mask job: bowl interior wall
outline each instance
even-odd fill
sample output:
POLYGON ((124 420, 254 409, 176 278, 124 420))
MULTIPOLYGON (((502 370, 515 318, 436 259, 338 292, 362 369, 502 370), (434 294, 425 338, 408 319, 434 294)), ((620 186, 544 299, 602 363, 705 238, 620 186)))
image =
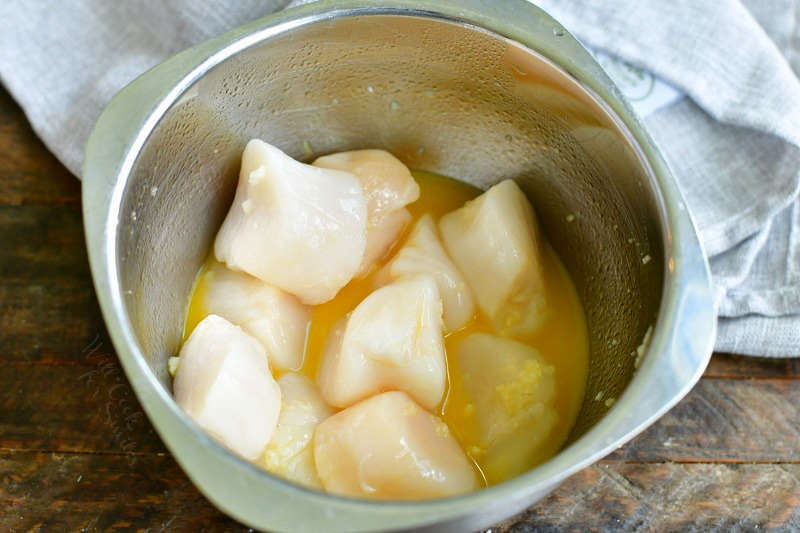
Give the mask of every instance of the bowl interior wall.
POLYGON ((654 323, 661 296, 663 277, 663 239, 656 192, 627 138, 610 114, 560 69, 521 46, 480 29, 431 18, 390 15, 366 15, 331 20, 295 28, 246 49, 215 67, 187 90, 165 114, 140 153, 124 193, 118 237, 122 254, 118 259, 128 313, 153 374, 169 389, 166 360, 179 349, 182 324, 195 274, 205 258, 232 199, 242 149, 249 138, 260 137, 304 161, 331 151, 376 147, 390 150, 411 167, 454 177, 484 188, 506 178, 515 178, 532 202, 547 236, 573 276, 586 312, 590 335, 590 369, 585 400, 571 438, 579 437, 608 410, 598 396, 618 398, 633 375, 636 349, 649 325, 654 323))

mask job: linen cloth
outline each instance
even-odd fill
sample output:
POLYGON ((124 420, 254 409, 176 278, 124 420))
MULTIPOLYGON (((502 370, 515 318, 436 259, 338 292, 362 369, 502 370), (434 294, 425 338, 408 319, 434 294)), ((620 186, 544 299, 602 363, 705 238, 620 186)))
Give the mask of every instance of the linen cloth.
MULTIPOLYGON (((711 263, 720 318, 716 350, 760 356, 800 356, 800 81, 800 0, 672 0, 534 0, 591 48, 620 58, 674 93, 663 105, 647 108, 644 120, 677 177, 711 263)), ((185 0, 71 0, 63 3, 44 0, 5 0, 0 3, 0 80, 22 107, 36 132, 55 155, 79 177, 85 142, 104 105, 122 87, 149 68, 181 50, 238 25, 285 7, 289 0, 242 0, 228 3, 185 0)))

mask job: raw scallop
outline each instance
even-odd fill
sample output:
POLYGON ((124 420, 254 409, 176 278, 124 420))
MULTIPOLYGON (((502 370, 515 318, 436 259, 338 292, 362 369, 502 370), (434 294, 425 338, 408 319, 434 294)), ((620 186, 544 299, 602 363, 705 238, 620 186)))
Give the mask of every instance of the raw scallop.
POLYGON ((318 158, 312 164, 316 166, 350 172, 359 178, 367 198, 367 209, 368 223, 366 252, 359 270, 359 275, 366 275, 377 260, 385 256, 400 235, 410 219, 410 215, 402 216, 397 213, 405 206, 418 199, 420 191, 408 168, 398 159, 387 151, 375 149, 367 149, 332 154, 318 158))
POLYGON ((314 166, 344 171, 351 173, 357 176, 363 186, 367 200, 367 206, 368 216, 374 220, 401 208, 418 199, 420 191, 419 187, 407 167, 398 159, 387 151, 376 149, 368 149, 336 153, 318 158, 313 162, 314 166))
POLYGON ((307 332, 310 320, 310 309, 298 301, 296 297, 245 273, 231 271, 220 264, 216 263, 206 272, 206 288, 202 301, 203 308, 210 314, 216 314, 239 326, 262 343, 269 357, 270 363, 274 368, 284 370, 297 370, 302 366, 307 332))
POLYGON ((436 282, 431 275, 419 275, 402 279, 378 289, 365 298, 350 315, 337 324, 327 340, 318 379, 323 397, 333 406, 346 407, 373 394, 388 390, 404 390, 430 410, 441 402, 446 382, 446 367, 442 328, 442 306, 436 282))
POLYGON ((322 488, 314 462, 312 442, 315 429, 319 423, 329 417, 334 412, 322 399, 315 384, 308 378, 300 374, 290 372, 285 374, 278 379, 283 398, 282 408, 275 433, 263 453, 262 461, 267 470, 302 485, 313 488, 322 488))
POLYGON ((540 238, 533 209, 524 194, 512 180, 505 180, 463 206, 441 218, 439 224, 445 247, 475 294, 479 307, 492 322, 497 332, 511 336, 526 336, 534 333, 543 320, 546 312, 544 278, 541 261, 540 238))
POLYGON ((260 343, 237 326, 216 315, 209 315, 197 325, 181 349, 173 386, 175 400, 203 429, 247 460, 257 459, 275 431, 281 406, 281 392, 270 372, 266 353, 260 343))
POLYGON ((247 144, 243 154, 238 188, 232 205, 215 241, 215 256, 231 269, 243 271, 294 295, 307 304, 319 304, 330 300, 359 270, 365 249, 367 221, 366 198, 358 179, 350 173, 303 164, 294 160, 276 148, 255 138, 247 144))
POLYGON ((557 414, 554 408, 555 385, 554 368, 541 357, 537 351, 528 345, 509 339, 482 333, 473 333, 461 340, 456 346, 455 357, 462 385, 473 407, 476 426, 480 439, 480 448, 476 453, 490 482, 515 476, 530 468, 537 460, 536 452, 549 435, 557 419, 557 414))
POLYGON ((475 305, 471 291, 463 277, 448 256, 439 240, 435 223, 430 215, 425 215, 414 225, 404 245, 378 274, 379 282, 387 278, 391 280, 407 275, 427 273, 435 277, 443 303, 443 315, 445 330, 449 332, 457 331, 469 322, 475 314, 475 305))
POLYGON ((314 455, 319 476, 326 490, 341 495, 379 499, 419 499, 445 497, 468 492, 478 488, 477 478, 470 462, 442 420, 426 411, 403 392, 394 391, 383 393, 361 402, 327 419, 318 426, 314 441, 314 455))
POLYGON ((374 226, 368 230, 366 247, 362 264, 358 276, 364 276, 370 273, 374 265, 388 254, 411 219, 411 214, 407 209, 402 208, 385 216, 374 226))

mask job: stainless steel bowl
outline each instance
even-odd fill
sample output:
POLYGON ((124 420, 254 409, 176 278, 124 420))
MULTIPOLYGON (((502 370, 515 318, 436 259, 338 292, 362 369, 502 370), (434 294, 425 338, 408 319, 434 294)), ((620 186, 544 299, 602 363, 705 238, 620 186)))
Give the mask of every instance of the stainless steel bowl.
POLYGON ((134 390, 164 442, 199 489, 224 512, 253 527, 284 531, 367 531, 421 528, 460 530, 479 528, 514 514, 546 495, 564 479, 631 439, 683 397, 701 375, 710 355, 716 325, 707 267, 693 225, 671 174, 649 136, 603 71, 571 35, 539 9, 523 1, 437 0, 348 0, 313 4, 255 21, 179 54, 137 79, 114 98, 99 120, 88 144, 84 169, 83 202, 89 254, 97 292, 111 337, 134 390), (206 436, 178 407, 171 397, 165 359, 177 351, 191 283, 232 200, 241 150, 250 137, 261 137, 303 160, 328 151, 380 146, 400 156, 409 166, 454 176, 484 188, 504 178, 515 178, 533 201, 545 230, 577 284, 589 320, 591 360, 586 399, 567 447, 550 461, 506 483, 460 497, 412 503, 363 501, 332 496, 294 486, 241 460, 206 436), (618 398, 611 409, 595 397, 618 398), (637 349, 645 354, 637 371, 637 349))

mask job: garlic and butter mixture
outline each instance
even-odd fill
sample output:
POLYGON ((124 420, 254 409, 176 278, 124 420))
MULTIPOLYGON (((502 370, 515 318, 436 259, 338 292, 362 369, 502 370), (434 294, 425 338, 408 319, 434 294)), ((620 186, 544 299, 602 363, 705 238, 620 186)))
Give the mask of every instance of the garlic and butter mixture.
POLYGON ((186 318, 183 348, 170 364, 176 401, 209 434, 244 458, 296 483, 341 495, 380 499, 420 499, 453 496, 507 480, 552 457, 563 446, 583 399, 588 363, 588 339, 583 311, 569 276, 539 229, 531 204, 513 180, 502 181, 485 192, 456 180, 409 169, 387 151, 363 150, 322 156, 310 165, 299 163, 269 144, 254 139, 245 147, 236 197, 214 243, 213 252, 199 273, 186 318))

